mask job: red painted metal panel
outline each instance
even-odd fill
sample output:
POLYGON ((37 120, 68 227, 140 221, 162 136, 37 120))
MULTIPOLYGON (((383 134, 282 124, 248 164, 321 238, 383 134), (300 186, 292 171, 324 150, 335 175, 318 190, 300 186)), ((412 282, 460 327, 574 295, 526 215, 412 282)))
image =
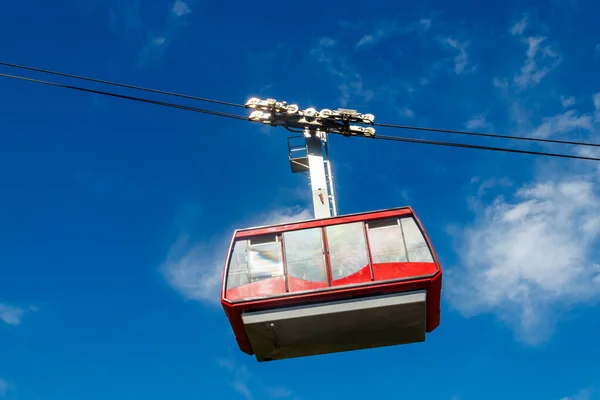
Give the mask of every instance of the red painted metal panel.
POLYGON ((286 290, 285 278, 283 276, 269 279, 265 279, 248 284, 229 289, 226 291, 225 296, 228 300, 238 300, 250 298, 265 297, 270 297, 285 294, 286 290))
POLYGON ((431 332, 439 326, 440 322, 441 308, 440 309, 441 299, 442 277, 441 270, 436 276, 432 278, 429 284, 429 288, 427 294, 427 312, 426 331, 431 332))
POLYGON ((321 282, 309 281, 298 278, 291 276, 288 277, 289 289, 290 292, 294 292, 310 290, 323 289, 329 287, 329 283, 325 281, 326 282, 321 282))
POLYGON ((370 267, 371 266, 367 265, 355 273, 340 279, 332 280, 331 285, 333 287, 337 286, 341 286, 357 284, 361 283, 370 282, 371 280, 371 272, 370 267))
POLYGON ((438 268, 435 263, 415 262, 402 262, 400 263, 377 263, 373 264, 373 268, 374 280, 377 281, 412 278, 418 279, 420 277, 427 277, 431 276, 437 272, 438 268))

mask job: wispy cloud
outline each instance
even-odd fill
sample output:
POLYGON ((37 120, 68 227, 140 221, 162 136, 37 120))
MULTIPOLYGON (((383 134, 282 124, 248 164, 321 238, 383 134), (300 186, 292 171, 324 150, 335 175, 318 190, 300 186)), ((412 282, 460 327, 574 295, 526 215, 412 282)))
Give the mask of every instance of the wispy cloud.
MULTIPOLYGON (((234 228, 222 233, 218 238, 196 243, 191 242, 189 233, 182 234, 171 247, 168 252, 165 262, 162 266, 162 270, 169 284, 186 298, 210 304, 219 304, 219 294, 225 258, 234 228)), ((312 218, 311 211, 297 207, 277 209, 270 212, 259 215, 251 220, 236 224, 236 227, 243 226, 250 226, 269 225, 308 219, 312 218)))
POLYGON ((595 111, 595 122, 600 122, 600 92, 599 92, 593 95, 593 103, 595 111))
POLYGON ((218 365, 229 373, 230 379, 230 386, 246 400, 251 400, 255 398, 261 398, 259 399, 269 398, 273 400, 282 400, 292 398, 298 399, 291 390, 281 386, 273 386, 265 385, 257 379, 253 379, 247 367, 235 362, 229 358, 218 359, 218 365), (249 385, 252 381, 252 387, 249 385))
POLYGON ((273 387, 268 390, 269 394, 269 397, 274 400, 281 399, 286 399, 292 396, 292 391, 289 390, 283 387, 273 387))
POLYGON ((355 45, 355 49, 359 50, 363 48, 374 46, 382 40, 397 34, 405 34, 413 32, 424 32, 430 29, 432 22, 430 18, 422 18, 418 21, 415 21, 408 24, 403 24, 395 20, 388 20, 380 21, 374 30, 365 34, 359 39, 355 45))
POLYGON ((561 398, 561 400, 592 400, 593 391, 592 388, 587 388, 582 390, 576 394, 575 395, 561 398))
POLYGON ((520 37, 522 42, 527 45, 526 57, 525 61, 520 70, 520 72, 513 77, 513 82, 519 89, 523 90, 534 86, 538 84, 562 62, 562 56, 550 45, 542 46, 547 39, 547 36, 524 36, 523 34, 528 23, 527 19, 525 16, 524 19, 511 27, 510 32, 512 35, 520 37))
POLYGON ((560 98, 561 100, 561 106, 566 109, 571 107, 575 105, 576 104, 576 100, 575 97, 571 96, 562 96, 562 94, 560 98))
POLYGON ((523 18, 522 19, 511 26, 510 31, 511 34, 517 36, 522 36, 528 24, 528 21, 527 16, 523 16, 523 18))
POLYGON ((432 22, 433 21, 429 18, 421 18, 419 21, 419 23, 424 30, 427 31, 430 29, 432 22))
POLYGON ((22 308, 11 306, 7 304, 0 303, 0 320, 9 325, 16 326, 20 325, 24 314, 26 310, 22 308))
POLYGON ((146 67, 156 62, 162 58, 168 45, 178 35, 180 31, 185 25, 187 16, 191 13, 191 9, 189 3, 183 0, 175 0, 169 7, 168 13, 165 26, 159 34, 148 32, 145 44, 139 52, 137 61, 139 67, 146 67))
POLYGON ((550 117, 544 118, 542 123, 533 130, 532 136, 542 138, 546 138, 560 134, 570 133, 575 130, 581 130, 592 131, 592 116, 588 114, 580 114, 575 110, 569 110, 563 113, 550 117))
POLYGON ((173 4, 172 8, 172 12, 174 16, 180 18, 190 13, 191 11, 190 6, 185 1, 181 0, 176 0, 173 4))
POLYGON ((485 114, 481 114, 474 116, 465 123, 465 125, 466 129, 471 130, 485 130, 489 129, 489 130, 493 129, 493 125, 489 122, 487 120, 485 114))
POLYGON ((314 62, 323 65, 328 73, 337 79, 339 83, 338 88, 341 94, 338 100, 343 107, 348 106, 351 100, 358 101, 365 103, 369 102, 375 95, 374 91, 365 87, 361 74, 349 63, 347 58, 341 52, 337 50, 338 42, 331 38, 322 36, 310 50, 310 56, 314 62))
POLYGON ((400 115, 404 118, 409 118, 407 119, 414 118, 415 114, 415 113, 412 109, 405 107, 401 107, 398 111, 400 115))
POLYGON ((600 266, 597 262, 597 252, 600 236, 600 195, 596 181, 590 181, 588 176, 566 176, 550 181, 538 181, 519 187, 511 201, 500 195, 490 206, 481 207, 475 223, 462 231, 460 235, 461 241, 460 268, 451 269, 448 273, 448 282, 446 292, 451 304, 466 316, 489 312, 496 313, 517 332, 519 339, 528 344, 537 344, 548 339, 552 334, 557 312, 564 306, 596 300, 600 295, 600 266))
POLYGON ((241 395, 247 400, 252 400, 254 397, 252 392, 249 387, 248 382, 250 375, 246 367, 236 365, 232 360, 226 359, 222 359, 218 361, 220 367, 226 369, 230 374, 232 376, 231 385, 235 391, 241 395))
POLYGON ((111 8, 109 12, 109 17, 108 26, 111 32, 115 34, 120 34, 127 35, 134 31, 140 30, 143 26, 143 20, 141 14, 141 0, 120 0, 114 2, 114 7, 111 8))
POLYGON ((506 177, 500 178, 493 177, 483 180, 479 177, 475 177, 471 179, 471 183, 477 185, 477 196, 481 197, 485 195, 489 189, 501 187, 507 188, 513 186, 513 181, 506 177))
POLYGON ((473 67, 467 68, 469 64, 469 58, 467 50, 468 42, 464 41, 460 41, 455 38, 451 37, 448 37, 441 39, 444 44, 450 48, 455 50, 457 54, 453 59, 454 66, 454 70, 456 74, 462 74, 468 72, 472 72, 477 68, 473 67))

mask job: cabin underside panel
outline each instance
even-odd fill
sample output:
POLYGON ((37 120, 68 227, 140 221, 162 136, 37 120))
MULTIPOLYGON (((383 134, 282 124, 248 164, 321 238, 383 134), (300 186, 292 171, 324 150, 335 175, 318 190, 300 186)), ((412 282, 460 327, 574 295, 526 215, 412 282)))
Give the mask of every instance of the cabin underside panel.
POLYGON ((425 341, 426 328, 426 290, 339 301, 282 309, 244 313, 242 317, 249 340, 258 361, 266 361, 371 348, 425 341))

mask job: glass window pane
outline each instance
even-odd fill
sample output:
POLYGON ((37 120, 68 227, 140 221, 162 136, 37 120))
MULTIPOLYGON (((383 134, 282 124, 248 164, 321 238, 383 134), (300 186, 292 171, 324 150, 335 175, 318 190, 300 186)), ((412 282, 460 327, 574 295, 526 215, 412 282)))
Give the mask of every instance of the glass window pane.
POLYGON ((371 251, 372 263, 408 262, 401 229, 397 218, 389 220, 370 222, 368 224, 369 246, 371 251))
POLYGON ((359 271, 370 264, 366 248, 366 244, 362 222, 354 223, 330 226, 326 228, 331 264, 332 276, 333 280, 341 279, 359 271))
POLYGON ((232 289, 249 283, 247 252, 247 241, 244 240, 234 242, 234 247, 230 258, 228 274, 227 278, 226 289, 232 289))
POLYGON ((283 276, 283 268, 281 244, 275 235, 270 237, 263 237, 250 240, 248 251, 248 256, 250 268, 250 281, 255 282, 260 280, 283 276))
POLYGON ((284 241, 286 261, 288 275, 308 281, 319 282, 327 282, 324 256, 323 251, 321 228, 310 229, 286 232, 284 235, 284 241))
POLYGON ((401 220, 406 246, 408 253, 408 260, 411 262, 433 262, 433 258, 429 248, 421 231, 412 217, 407 218, 402 218, 401 220))

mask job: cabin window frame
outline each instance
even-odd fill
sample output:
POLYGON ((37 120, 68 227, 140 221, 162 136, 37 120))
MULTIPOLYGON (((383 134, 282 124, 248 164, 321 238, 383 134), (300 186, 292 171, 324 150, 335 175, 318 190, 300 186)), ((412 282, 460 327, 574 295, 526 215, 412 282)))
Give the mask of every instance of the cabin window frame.
MULTIPOLYGON (((405 261, 390 261, 395 263, 410 262, 406 241, 402 224, 402 216, 395 216, 393 217, 388 217, 366 221, 365 222, 365 229, 367 238, 369 238, 370 232, 381 228, 398 227, 400 235, 400 240, 404 249, 404 253, 405 261), (373 225, 381 225, 379 226, 371 226, 373 225), (394 224, 390 223, 394 221, 394 224)), ((371 247, 369 248, 372 264, 376 264, 387 263, 385 262, 377 262, 373 261, 374 257, 373 251, 371 247)))
MULTIPOLYGON (((311 293, 320 293, 344 289, 364 287, 374 283, 381 284, 396 282, 408 281, 412 279, 433 276, 431 274, 415 277, 407 277, 379 280, 375 281, 373 257, 369 235, 369 226, 388 220, 393 221, 400 227, 404 249, 406 256, 407 262, 430 262, 436 265, 439 271, 439 262, 426 233, 415 215, 412 213, 370 218, 359 220, 305 227, 260 234, 243 236, 232 241, 231 251, 227 266, 227 272, 224 290, 234 289, 228 286, 230 280, 231 260, 236 244, 243 241, 247 242, 246 254, 249 254, 251 243, 258 238, 272 236, 280 245, 282 270, 285 283, 285 292, 274 294, 271 298, 280 298, 292 295, 311 293), (327 286, 322 288, 290 291, 288 269, 285 242, 285 234, 289 232, 307 230, 318 229, 321 235, 321 247, 324 259, 326 280, 327 286), (353 272, 340 278, 334 279, 332 267, 330 246, 327 228, 351 224, 362 224, 362 232, 370 276, 370 280, 338 285, 333 285, 334 281, 343 279, 359 271, 353 272), (411 218, 429 253, 429 261, 412 261, 406 241, 406 235, 402 220, 411 218)), ((247 262, 248 284, 252 284, 252 264, 248 256, 247 262)), ((246 298, 248 299, 227 300, 231 302, 242 302, 259 300, 259 298, 246 298)), ((273 278, 282 277, 279 275, 273 278)))
POLYGON ((258 235, 247 239, 248 243, 247 245, 248 261, 247 260, 248 265, 249 281, 251 283, 260 282, 258 281, 269 279, 282 277, 286 278, 285 257, 282 241, 282 233, 274 233, 272 234, 258 235), (281 275, 273 276, 265 278, 258 279, 254 281, 253 278, 254 273, 253 268, 251 257, 249 256, 252 246, 270 245, 271 244, 279 244, 278 248, 280 252, 281 271, 281 275), (261 241, 260 239, 269 237, 273 237, 275 241, 261 241), (259 241, 253 245, 252 240, 259 241))
MULTIPOLYGON (((285 234, 294 232, 309 231, 315 230, 319 232, 320 241, 321 255, 323 262, 324 281, 313 281, 316 282, 323 283, 327 283, 327 288, 331 288, 331 278, 329 268, 329 260, 327 256, 328 249, 326 241, 324 227, 310 227, 312 228, 297 229, 286 231, 282 233, 282 238, 285 242, 285 234)), ((285 258, 286 278, 287 280, 289 276, 289 269, 287 265, 287 260, 285 244, 284 242, 283 253, 285 258)), ((288 287, 287 293, 298 293, 302 291, 296 291, 290 292, 288 287)), ((303 279, 297 276, 292 275, 295 278, 303 279)))
POLYGON ((344 287, 351 285, 373 282, 373 270, 370 253, 370 249, 367 236, 365 233, 365 220, 361 221, 355 221, 329 225, 322 227, 327 243, 326 249, 327 253, 328 268, 330 277, 330 288, 332 289, 344 287), (366 252, 366 259, 368 267, 369 267, 370 281, 366 282, 359 282, 351 284, 337 286, 332 284, 335 281, 344 279, 360 271, 360 270, 352 272, 334 280, 333 267, 331 260, 331 250, 327 228, 338 227, 353 224, 361 224, 361 230, 365 250, 366 252))

